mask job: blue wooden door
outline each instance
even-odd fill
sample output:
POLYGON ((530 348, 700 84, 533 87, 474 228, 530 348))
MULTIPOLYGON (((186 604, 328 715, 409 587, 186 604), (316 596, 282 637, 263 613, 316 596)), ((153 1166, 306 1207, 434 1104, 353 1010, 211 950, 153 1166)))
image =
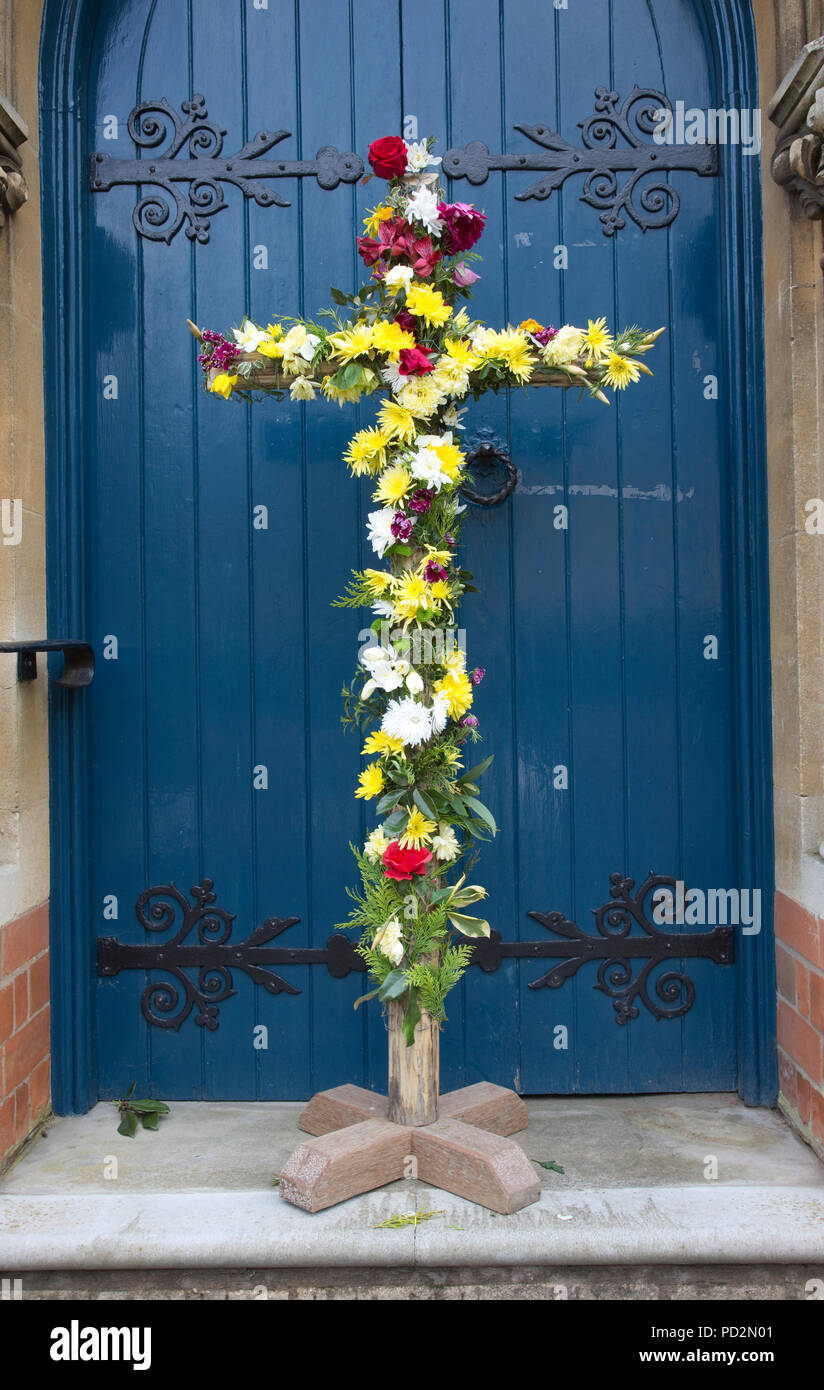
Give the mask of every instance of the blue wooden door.
MULTIPOLYGON (((340 460, 348 438, 372 413, 269 402, 250 409, 203 395, 186 319, 217 327, 326 305, 331 284, 353 288, 363 274, 353 244, 376 187, 304 178, 276 184, 288 206, 261 207, 232 187, 205 240, 144 235, 132 215, 148 188, 125 184, 89 198, 90 235, 85 255, 88 356, 78 384, 88 407, 88 617, 99 666, 88 694, 91 904, 96 935, 135 945, 169 942, 183 923, 182 904, 168 899, 168 917, 134 913, 141 892, 173 882, 184 896, 207 877, 233 923, 215 917, 200 939, 244 938, 268 917, 300 918, 277 939, 285 946, 325 948, 354 873, 348 845, 372 826, 353 796, 360 745, 340 732, 340 689, 355 665, 360 619, 329 606, 363 551, 368 484, 353 484, 340 460)), ((485 790, 503 831, 481 861, 492 923, 505 942, 550 939, 528 912, 559 911, 590 933, 615 871, 643 880, 650 869, 702 888, 758 888, 741 878, 747 822, 739 769, 767 756, 735 713, 734 645, 740 600, 730 559, 738 504, 730 365, 743 351, 729 311, 731 187, 722 175, 669 174, 682 206, 669 227, 643 232, 633 220, 609 237, 575 178, 548 199, 516 199, 539 175, 492 172, 482 187, 454 181, 451 196, 473 200, 488 213, 476 311, 489 322, 585 322, 589 316, 670 328, 653 356, 655 375, 610 409, 550 390, 518 393, 470 406, 466 440, 508 447, 520 475, 516 493, 501 506, 470 511, 466 559, 481 589, 463 608, 471 662, 488 670, 476 704, 493 764, 485 790)), ((544 0, 195 0, 125 0, 102 10, 95 33, 88 98, 89 148, 120 160, 137 156, 126 121, 135 104, 164 98, 175 111, 197 91, 234 152, 260 129, 291 131, 277 157, 311 159, 323 145, 364 154, 371 139, 400 129, 439 136, 438 152, 480 140, 493 152, 534 155, 536 147, 515 125, 548 126, 578 145, 599 85, 625 97, 636 83, 701 109, 720 105, 718 67, 703 6, 690 0, 574 0, 563 10, 544 0)), ((323 962, 277 966, 293 992, 270 993, 240 969, 205 1027, 189 1012, 182 984, 158 963, 98 981, 99 1094, 118 1095, 129 1080, 163 1098, 299 1098, 347 1079, 380 1088, 385 1082, 385 1029, 377 1008, 351 1009, 363 977, 336 978, 323 962)), ((495 970, 472 969, 454 997, 443 1042, 444 1087, 487 1079, 533 1093, 731 1090, 738 1082, 739 970, 706 959, 686 962, 696 995, 688 1012, 660 1021, 645 1007, 623 1025, 591 962, 558 989, 530 988, 554 962, 504 956, 495 970)), ((206 970, 201 990, 221 995, 226 978, 206 970)))

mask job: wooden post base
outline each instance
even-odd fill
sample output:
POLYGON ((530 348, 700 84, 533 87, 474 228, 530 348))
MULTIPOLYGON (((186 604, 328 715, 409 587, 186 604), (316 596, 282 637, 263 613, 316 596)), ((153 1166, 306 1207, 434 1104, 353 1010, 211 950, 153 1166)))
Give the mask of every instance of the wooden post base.
POLYGON ((438 1120, 423 1126, 399 1125, 388 1120, 388 1098, 349 1084, 316 1094, 301 1113, 299 1127, 315 1137, 298 1145, 280 1176, 279 1193, 283 1199, 312 1213, 410 1174, 409 1157, 415 1160, 413 1171, 418 1178, 502 1214, 511 1214, 539 1200, 540 1185, 532 1165, 519 1146, 505 1137, 527 1127, 527 1108, 514 1091, 483 1082, 446 1094, 440 1100, 438 1120))

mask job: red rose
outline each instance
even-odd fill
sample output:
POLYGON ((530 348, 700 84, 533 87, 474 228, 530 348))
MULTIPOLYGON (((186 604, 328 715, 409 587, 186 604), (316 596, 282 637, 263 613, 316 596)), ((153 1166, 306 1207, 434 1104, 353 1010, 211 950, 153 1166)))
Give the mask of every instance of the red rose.
POLYGON ((398 136, 388 136, 374 141, 369 147, 368 158, 374 172, 377 176, 388 180, 394 177, 401 177, 406 173, 407 161, 407 152, 404 140, 398 136))
POLYGON ((399 325, 405 331, 410 332, 414 335, 417 330, 417 320, 409 311, 404 308, 398 312, 393 321, 399 325))
POLYGON ((393 841, 387 847, 383 855, 384 872, 386 876, 398 881, 410 881, 413 875, 424 875, 426 871, 426 865, 432 857, 431 852, 425 849, 401 848, 398 841, 393 841))
POLYGON ((401 349, 399 353, 399 374, 405 376, 414 375, 422 375, 433 371, 433 367, 428 358, 431 349, 417 345, 410 349, 401 349))

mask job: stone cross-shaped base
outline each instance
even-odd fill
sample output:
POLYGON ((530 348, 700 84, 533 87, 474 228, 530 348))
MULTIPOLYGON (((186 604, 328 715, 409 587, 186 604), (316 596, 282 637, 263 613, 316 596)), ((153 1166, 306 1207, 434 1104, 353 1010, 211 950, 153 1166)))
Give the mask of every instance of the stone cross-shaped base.
POLYGON ((497 1213, 510 1214, 539 1200, 540 1186, 535 1170, 519 1145, 505 1137, 528 1126, 526 1105, 515 1092, 484 1081, 440 1096, 437 1120, 425 1125, 403 1125, 388 1120, 388 1098, 349 1083, 315 1095, 300 1115, 299 1127, 315 1137, 301 1143, 291 1156, 280 1177, 279 1192, 283 1199, 312 1213, 410 1175, 409 1157, 415 1157, 414 1174, 421 1180, 475 1202, 497 1213))

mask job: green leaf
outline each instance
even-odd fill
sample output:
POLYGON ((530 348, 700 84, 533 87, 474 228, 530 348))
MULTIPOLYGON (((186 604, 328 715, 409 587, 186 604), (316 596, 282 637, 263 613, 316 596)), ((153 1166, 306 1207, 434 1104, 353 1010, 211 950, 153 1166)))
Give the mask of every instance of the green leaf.
POLYGON ((141 1114, 142 1125, 144 1129, 157 1131, 159 1124, 159 1112, 145 1112, 141 1114))
POLYGON ((489 839, 488 828, 485 823, 477 819, 470 819, 464 822, 465 827, 473 837, 485 841, 489 839))
POLYGON ((461 913, 454 913, 449 911, 447 915, 452 925, 465 936, 472 937, 488 937, 490 933, 490 926, 486 920, 461 913))
POLYGON ((349 297, 342 291, 334 287, 330 288, 330 296, 334 303, 343 306, 349 302, 349 297))
POLYGON ((553 1161, 544 1161, 532 1158, 532 1161, 544 1169, 556 1172, 560 1174, 565 1174, 565 1169, 555 1162, 553 1161))
POLYGON ((166 1103, 149 1099, 139 1099, 130 1102, 131 1108, 140 1114, 144 1112, 151 1113, 164 1114, 169 1113, 169 1107, 166 1103))
POLYGON ((458 779, 458 784, 462 785, 470 781, 475 782, 491 764, 494 759, 494 754, 487 757, 477 765, 464 773, 462 777, 458 779))
POLYGON ((385 978, 377 991, 379 999, 383 1002, 401 997, 408 990, 408 983, 406 971, 399 969, 393 969, 385 978))
POLYGON ((493 834, 497 833, 497 827, 493 815, 481 801, 474 797, 469 796, 464 798, 466 803, 489 828, 493 834))
POLYGON ((356 1012, 361 1004, 370 1000, 379 994, 379 987, 361 996, 355 1001, 353 1007, 356 1012))
POLYGON ((123 1113, 117 1132, 126 1137, 134 1137, 138 1124, 138 1118, 135 1112, 129 1110, 123 1113))
POLYGON ((420 1020, 421 1014, 418 999, 418 991, 415 987, 409 990, 409 1001, 404 1014, 402 1027, 407 1046, 413 1046, 415 1027, 420 1020))
POLYGON ((404 543, 396 543, 392 548, 393 553, 400 555, 408 555, 412 553, 412 547, 404 543))
POLYGON ((437 822, 438 818, 421 793, 415 788, 412 794, 414 803, 425 816, 429 819, 437 822))
POLYGON ((126 1092, 125 1099, 128 1100, 131 1098, 135 1091, 137 1082, 134 1080, 126 1092))
POLYGON ((397 805, 401 793, 396 788, 385 794, 379 799, 376 805, 376 814, 382 815, 397 805))

